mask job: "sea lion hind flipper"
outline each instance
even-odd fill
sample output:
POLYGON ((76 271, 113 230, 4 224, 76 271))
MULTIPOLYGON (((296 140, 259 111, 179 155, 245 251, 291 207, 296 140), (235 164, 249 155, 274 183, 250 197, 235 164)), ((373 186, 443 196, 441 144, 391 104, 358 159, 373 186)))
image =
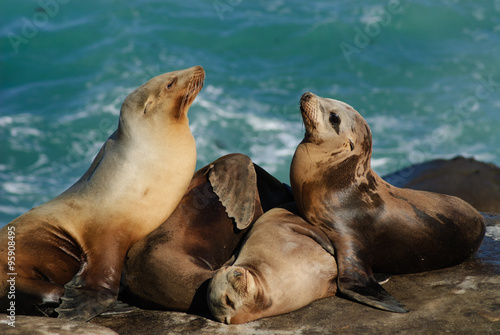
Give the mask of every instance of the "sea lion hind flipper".
POLYGON ((104 289, 98 291, 86 288, 84 280, 77 274, 71 281, 64 285, 65 291, 64 295, 61 298, 61 303, 59 307, 54 310, 58 313, 58 318, 72 320, 87 321, 109 309, 116 300, 117 297, 109 291, 104 289))
POLYGON ((357 283, 347 282, 343 282, 339 277, 338 284, 338 288, 340 293, 345 296, 366 305, 387 311, 401 313, 409 312, 402 303, 401 303, 380 286, 375 280, 369 279, 367 284, 363 285, 358 285, 357 283))
POLYGON ((208 172, 208 178, 213 189, 223 206, 224 206, 229 217, 234 218, 237 228, 242 230, 250 226, 254 218, 255 210, 255 201, 257 193, 257 176, 252 162, 250 158, 242 154, 234 154, 223 157, 219 160, 215 161, 208 172))

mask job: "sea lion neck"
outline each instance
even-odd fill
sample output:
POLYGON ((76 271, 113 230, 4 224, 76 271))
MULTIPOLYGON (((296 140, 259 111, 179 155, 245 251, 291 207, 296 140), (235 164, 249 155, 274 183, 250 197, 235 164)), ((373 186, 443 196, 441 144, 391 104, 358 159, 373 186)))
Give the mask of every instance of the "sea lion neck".
POLYGON ((354 152, 347 154, 341 154, 333 155, 324 148, 308 143, 301 143, 298 147, 292 161, 290 173, 290 181, 294 197, 300 212, 303 216, 307 212, 311 214, 310 208, 316 203, 322 203, 326 194, 328 194, 330 204, 335 207, 343 202, 344 197, 347 197, 356 190, 358 184, 363 181, 368 180, 368 176, 371 172, 369 157, 365 156, 362 152, 354 152), (330 197, 331 193, 335 195, 336 199, 330 197))
POLYGON ((202 88, 204 83, 205 73, 201 66, 196 66, 188 69, 165 73, 151 79, 128 95, 121 106, 118 128, 118 140, 127 140, 131 138, 134 142, 155 141, 161 144, 158 140, 167 136, 166 131, 171 131, 171 127, 182 126, 184 131, 189 128, 188 111, 195 98, 202 88))

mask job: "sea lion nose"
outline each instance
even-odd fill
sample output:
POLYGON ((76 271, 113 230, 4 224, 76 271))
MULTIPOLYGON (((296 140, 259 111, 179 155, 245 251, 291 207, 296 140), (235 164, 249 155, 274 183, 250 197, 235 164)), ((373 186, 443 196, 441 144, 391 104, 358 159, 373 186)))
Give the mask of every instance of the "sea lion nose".
POLYGON ((198 73, 202 73, 204 74, 205 72, 203 67, 199 65, 195 65, 197 66, 193 66, 192 69, 194 72, 198 73))
POLYGON ((314 95, 314 94, 310 92, 306 92, 302 95, 301 100, 303 102, 308 102, 314 95))

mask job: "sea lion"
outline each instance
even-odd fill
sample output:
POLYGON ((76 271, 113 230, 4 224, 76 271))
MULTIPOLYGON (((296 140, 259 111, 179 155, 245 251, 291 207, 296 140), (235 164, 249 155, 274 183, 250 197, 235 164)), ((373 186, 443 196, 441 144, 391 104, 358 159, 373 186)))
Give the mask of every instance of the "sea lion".
POLYGON ((428 192, 397 188, 382 180, 371 168, 372 138, 369 126, 359 113, 350 106, 340 101, 322 98, 310 93, 304 93, 300 101, 300 108, 306 131, 303 141, 298 145, 291 164, 290 177, 292 190, 301 215, 309 222, 323 229, 334 245, 338 269, 338 292, 358 301, 382 309, 397 312, 406 312, 400 303, 386 292, 373 278, 373 272, 392 274, 409 273, 443 268, 458 264, 474 253, 480 245, 485 233, 483 217, 471 206, 464 201, 455 197, 428 192))
POLYGON ((126 254, 131 245, 159 226, 173 211, 181 199, 191 180, 196 165, 196 153, 195 142, 188 125, 187 111, 203 84, 205 74, 201 65, 187 69, 163 74, 153 78, 126 97, 121 108, 118 128, 104 144, 88 170, 74 185, 60 195, 13 220, 0 231, 0 305, 3 310, 14 302, 17 314, 47 314, 53 312, 53 308, 59 305, 56 311, 61 318, 87 320, 101 313, 115 301, 118 294, 121 272, 126 254), (11 266, 7 261, 10 232, 15 232, 15 265, 11 266), (7 278, 15 276, 15 301, 8 295, 7 278))
POLYGON ((251 161, 250 157, 240 154, 231 154, 220 158, 197 171, 178 207, 164 223, 133 246, 127 254, 122 282, 132 303, 141 307, 182 311, 188 311, 194 313, 208 313, 206 302, 206 283, 217 269, 229 260, 249 227, 265 211, 280 204, 294 200, 291 190, 251 161))
POLYGON ((315 300, 335 295, 337 288, 336 280, 337 270, 333 248, 327 236, 317 227, 310 224, 297 215, 296 207, 294 203, 281 207, 273 208, 262 216, 254 223, 237 254, 237 258, 232 265, 220 268, 211 279, 207 297, 210 311, 217 320, 226 323, 243 323, 266 317, 287 313, 305 306, 315 300))

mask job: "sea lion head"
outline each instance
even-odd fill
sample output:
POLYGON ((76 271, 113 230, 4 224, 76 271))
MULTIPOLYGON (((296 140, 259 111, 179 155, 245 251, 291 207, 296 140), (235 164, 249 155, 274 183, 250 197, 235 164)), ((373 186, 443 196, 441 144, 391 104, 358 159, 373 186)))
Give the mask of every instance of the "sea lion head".
POLYGON ((300 108, 306 131, 303 143, 310 143, 321 147, 324 152, 329 152, 332 157, 341 158, 354 155, 360 155, 369 160, 371 156, 372 146, 372 140, 370 128, 367 123, 360 114, 349 105, 343 102, 337 100, 320 97, 310 92, 305 92, 300 99, 300 108))
POLYGON ((234 323, 244 323, 251 319, 250 315, 254 314, 254 310, 257 305, 256 301, 260 295, 256 279, 252 273, 243 267, 234 266, 220 268, 213 277, 209 285, 208 292, 208 302, 209 308, 213 316, 219 321, 227 324, 234 323))
POLYGON ((290 171, 290 180, 293 193, 301 214, 307 217, 306 212, 312 215, 312 205, 318 213, 325 213, 320 204, 324 202, 317 199, 326 199, 336 191, 360 184, 367 184, 372 172, 371 168, 372 140, 370 128, 367 123, 359 113, 346 103, 336 100, 321 97, 309 92, 305 92, 300 99, 300 108, 305 128, 305 134, 304 138, 297 148, 292 161, 290 171))
POLYGON ((167 129, 161 125, 183 124, 181 125, 188 125, 187 112, 195 98, 202 88, 205 76, 204 69, 200 66, 195 66, 187 69, 165 73, 161 75, 154 77, 127 96, 122 105, 120 115, 119 131, 120 135, 125 136, 136 137, 147 136, 155 133, 154 129, 167 129))

